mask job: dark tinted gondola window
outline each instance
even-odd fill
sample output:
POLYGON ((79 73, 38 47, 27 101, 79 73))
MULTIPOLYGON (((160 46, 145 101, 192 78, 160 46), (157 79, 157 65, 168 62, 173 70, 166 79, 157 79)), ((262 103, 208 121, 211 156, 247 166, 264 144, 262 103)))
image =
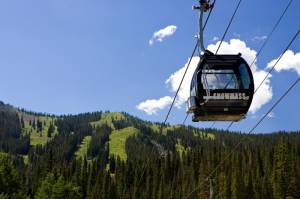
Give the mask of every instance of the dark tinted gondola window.
POLYGON ((245 64, 241 64, 239 68, 241 79, 243 86, 244 89, 249 89, 251 81, 250 78, 247 68, 245 64))
POLYGON ((239 85, 237 79, 237 78, 233 70, 213 70, 205 69, 203 70, 202 71, 202 75, 201 79, 202 83, 204 89, 208 89, 212 90, 217 89, 239 89, 239 85))
POLYGON ((190 95, 192 96, 196 96, 196 76, 194 75, 191 82, 191 86, 190 91, 191 89, 190 95))

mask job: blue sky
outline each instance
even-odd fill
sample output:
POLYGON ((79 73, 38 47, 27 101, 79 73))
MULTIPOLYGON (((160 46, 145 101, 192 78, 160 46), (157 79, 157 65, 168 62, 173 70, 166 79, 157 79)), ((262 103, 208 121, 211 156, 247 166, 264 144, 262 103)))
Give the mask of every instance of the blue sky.
MULTIPOLYGON (((31 0, 21 1, 11 0, 0 2, 0 23, 1 27, 0 36, 0 100, 13 105, 36 111, 59 114, 76 113, 99 110, 124 111, 144 119, 154 121, 162 121, 166 113, 166 108, 153 115, 149 115, 135 107, 147 99, 158 99, 165 96, 173 97, 174 93, 167 86, 164 81, 185 65, 195 44, 194 36, 197 31, 197 13, 190 8, 198 1, 169 0, 137 1, 139 0, 121 1, 97 0, 53 0, 49 1, 31 0), (155 41, 149 46, 149 41, 154 33, 171 25, 176 26, 176 31, 161 41, 155 41)), ((262 38, 269 33, 273 25, 287 4, 288 0, 279 0, 275 2, 270 0, 243 1, 225 40, 227 44, 232 39, 238 39, 251 49, 257 51, 262 43, 258 38, 262 38)), ((300 26, 299 22, 300 14, 300 2, 295 0, 257 62, 257 70, 264 70, 269 62, 276 59, 300 26)), ((288 97, 274 110, 273 117, 268 118, 255 132, 269 132, 277 130, 299 130, 300 126, 298 112, 300 111, 299 102, 300 85, 298 85, 288 97)), ((294 70, 283 70, 274 73, 270 79, 273 97, 257 111, 250 114, 247 119, 233 126, 233 130, 248 131, 298 75, 294 70)), ((230 0, 222 1, 218 0, 210 21, 205 32, 205 45, 214 44, 213 38, 221 37, 236 4, 237 0, 230 0)), ((185 115, 185 107, 172 110, 169 123, 181 123, 185 115)), ((300 36, 290 49, 295 53, 300 53, 300 36)), ((195 123, 196 127, 209 127, 212 123, 195 123)), ((216 128, 224 128, 228 124, 219 122, 216 128)), ((295 60, 294 68, 300 67, 295 60)))

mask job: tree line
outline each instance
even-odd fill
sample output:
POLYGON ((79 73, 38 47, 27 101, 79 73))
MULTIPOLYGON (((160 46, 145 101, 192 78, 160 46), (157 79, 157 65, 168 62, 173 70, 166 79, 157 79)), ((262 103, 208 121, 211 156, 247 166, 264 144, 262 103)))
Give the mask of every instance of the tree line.
POLYGON ((6 153, 0 153, 0 199, 36 198, 51 199, 69 198, 80 199, 86 198, 90 199, 113 198, 134 199, 146 198, 144 199, 184 198, 189 195, 189 198, 209 198, 212 191, 214 198, 222 199, 243 198, 295 199, 300 198, 300 132, 281 132, 264 135, 247 135, 213 129, 199 129, 189 126, 179 126, 160 133, 151 127, 154 123, 147 122, 124 113, 126 119, 111 121, 116 130, 131 126, 138 129, 140 133, 127 139, 125 146, 127 159, 123 160, 119 157, 109 153, 109 137, 113 130, 111 126, 104 124, 93 126, 91 122, 100 120, 102 116, 101 112, 76 115, 60 116, 55 122, 58 132, 46 145, 28 146, 27 150, 18 151, 15 143, 10 143, 10 139, 14 139, 23 143, 21 122, 15 113, 3 112, 0 116, 0 130, 1 142, 6 143, 8 149, 0 145, 1 151, 6 153), (74 154, 85 136, 92 136, 85 158, 76 158, 74 154), (206 181, 207 177, 220 162, 223 163, 211 177, 211 181, 206 181), (28 155, 28 162, 24 163, 22 155, 28 155), (233 150, 242 139, 242 144, 233 150), (227 156, 233 151, 232 155, 228 159, 227 156), (179 143, 182 150, 177 149, 179 143), (162 149, 165 153, 161 154, 162 149))

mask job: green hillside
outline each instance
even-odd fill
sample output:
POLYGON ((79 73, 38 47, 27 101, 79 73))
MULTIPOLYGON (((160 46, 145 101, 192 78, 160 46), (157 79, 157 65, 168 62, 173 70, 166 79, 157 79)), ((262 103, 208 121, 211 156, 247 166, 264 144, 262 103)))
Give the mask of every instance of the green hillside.
POLYGON ((139 130, 133 127, 130 127, 119 130, 114 130, 111 134, 109 138, 109 154, 112 155, 112 154, 118 156, 123 160, 126 160, 127 158, 125 147, 126 139, 131 136, 135 136, 139 134, 139 130))
MULTIPOLYGON (((95 129, 103 125, 107 125, 113 130, 109 138, 109 154, 112 155, 119 156, 122 160, 126 160, 127 158, 125 147, 125 145, 127 138, 133 135, 138 135, 138 131, 133 125, 130 121, 133 119, 128 115, 124 115, 124 113, 114 112, 106 112, 102 114, 100 119, 96 121, 90 122, 91 126, 95 129), (128 126, 122 129, 116 130, 115 123, 117 122, 127 122, 128 126)), ((87 156, 88 146, 92 138, 91 136, 86 136, 78 147, 77 151, 75 153, 77 158, 87 156)), ((194 129, 193 137, 201 139, 215 139, 215 135, 213 133, 205 132, 200 131, 196 129, 194 129)), ((179 125, 170 125, 163 128, 163 134, 165 135, 176 130, 179 130, 183 127, 179 125)), ((152 129, 154 133, 160 133, 160 125, 156 124, 146 123, 148 122, 138 121, 141 122, 146 126, 152 129)), ((177 150, 181 153, 186 152, 187 148, 181 144, 181 140, 179 139, 175 146, 177 150)))
MULTIPOLYGON (((93 128, 94 130, 98 127, 102 126, 103 125, 107 125, 113 129, 115 129, 113 122, 114 121, 121 121, 126 119, 126 118, 122 113, 116 112, 107 112, 102 114, 100 119, 99 120, 90 122, 90 124, 93 128)), ((87 136, 83 139, 82 143, 79 146, 76 152, 75 151, 76 158, 87 156, 87 152, 88 150, 89 144, 92 138, 92 136, 87 136)), ((114 141, 114 139, 118 139, 118 136, 112 136, 111 141, 114 143, 118 143, 114 141)), ((124 149, 117 151, 125 151, 125 147, 124 149)), ((125 139, 124 142, 127 140, 124 138, 125 139)), ((121 154, 124 156, 122 152, 121 154)))
POLYGON ((90 141, 91 141, 91 136, 88 136, 84 137, 84 138, 82 142, 78 148, 78 149, 75 153, 75 155, 77 159, 82 158, 82 159, 87 156, 87 153, 90 141))
POLYGON ((98 121, 91 122, 91 125, 94 127, 100 126, 104 124, 105 124, 109 125, 112 129, 116 129, 115 128, 113 124, 113 121, 119 121, 124 120, 126 119, 124 115, 122 113, 116 112, 105 112, 107 113, 103 113, 101 119, 98 121))
POLYGON ((51 138, 52 137, 58 133, 57 128, 55 125, 55 120, 57 119, 52 117, 46 116, 36 116, 25 113, 20 113, 20 118, 22 118, 24 122, 23 133, 23 134, 27 134, 30 135, 30 143, 32 146, 39 145, 43 145, 47 143, 51 138), (50 126, 51 122, 54 126, 54 130, 50 137, 48 137, 48 130, 50 126), (42 129, 40 130, 39 131, 37 127, 33 127, 33 122, 37 123, 37 121, 41 122, 42 126, 42 129))
POLYGON ((208 198, 211 188, 216 194, 215 199, 232 198, 248 198, 293 199, 300 198, 300 166, 300 132, 280 132, 268 134, 247 135, 239 132, 231 132, 213 129, 203 129, 179 125, 167 125, 161 134, 159 123, 151 123, 125 113, 94 112, 75 115, 51 116, 42 114, 23 112, 19 113, 12 107, 7 107, 0 103, 0 198, 35 199, 44 198, 50 188, 53 192, 52 199, 57 192, 68 193, 65 197, 94 199, 101 198, 142 198, 180 199, 190 194, 190 199, 208 198), (212 183, 210 188, 206 180, 211 171, 217 171, 211 175, 212 183), (47 136, 50 125, 55 124, 51 137, 47 136))

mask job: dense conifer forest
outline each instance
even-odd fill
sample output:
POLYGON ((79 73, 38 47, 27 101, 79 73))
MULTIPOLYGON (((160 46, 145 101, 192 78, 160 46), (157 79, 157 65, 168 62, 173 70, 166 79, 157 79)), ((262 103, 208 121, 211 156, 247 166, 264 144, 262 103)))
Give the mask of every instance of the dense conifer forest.
POLYGON ((212 129, 200 129, 189 126, 175 126, 167 125, 161 133, 160 124, 148 122, 124 113, 97 112, 72 115, 57 116, 40 113, 36 113, 13 107, 0 102, 0 199, 104 199, 108 198, 125 199, 165 199, 198 198, 235 199, 243 198, 280 199, 300 199, 300 132, 277 132, 270 134, 264 134, 246 135, 239 132, 231 132, 212 129), (206 177, 219 165, 208 181, 206 177))

